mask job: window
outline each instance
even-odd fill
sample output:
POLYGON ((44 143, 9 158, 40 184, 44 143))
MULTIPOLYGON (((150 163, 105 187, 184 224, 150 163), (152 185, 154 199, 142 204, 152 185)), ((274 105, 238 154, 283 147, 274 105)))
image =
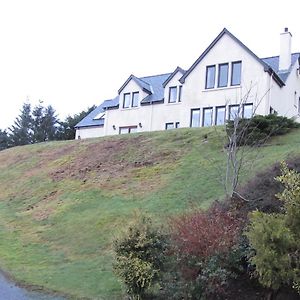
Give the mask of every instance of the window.
POLYGON ((225 124, 226 114, 226 110, 225 106, 219 106, 221 107, 216 107, 215 124, 216 125, 223 125, 225 124))
POLYGON ((239 105, 230 105, 229 108, 229 120, 233 120, 239 116, 239 113, 240 109, 239 105))
POLYGON ((167 102, 172 103, 173 103, 177 101, 177 88, 176 86, 174 87, 170 87, 169 90, 169 101, 167 102))
POLYGON ((132 107, 137 107, 138 105, 139 96, 139 92, 133 92, 132 95, 132 107))
POLYGON ((215 67, 216 69, 215 65, 211 66, 207 66, 206 71, 206 83, 205 88, 208 89, 214 88, 215 84, 215 67))
POLYGON ((190 127, 200 127, 200 109, 192 109, 191 112, 191 120, 190 127))
POLYGON ((123 104, 123 108, 129 108, 130 106, 130 93, 125 93, 124 95, 123 104))
POLYGON ((178 97, 178 102, 181 102, 182 86, 179 86, 178 97))
POLYGON ((133 133, 137 132, 137 126, 129 126, 125 127, 120 127, 119 130, 119 134, 122 134, 133 133))
POLYGON ((175 127, 174 128, 174 123, 173 122, 171 123, 166 123, 165 126, 166 131, 167 130, 174 129, 175 127))
POLYGON ((269 112, 270 114, 274 114, 277 115, 277 111, 272 107, 270 107, 270 111, 269 112))
POLYGON ((180 122, 175 122, 175 128, 179 128, 180 126, 180 122))
POLYGON ((300 116, 300 98, 299 96, 298 103, 298 113, 300 116))
POLYGON ((224 64, 220 64, 219 66, 218 79, 218 87, 226 87, 228 84, 228 63, 224 64))
POLYGON ((231 82, 231 86, 240 85, 241 83, 241 63, 240 61, 238 62, 233 62, 232 65, 231 82))
POLYGON ((253 104, 244 104, 243 107, 243 118, 251 118, 253 115, 253 104))
POLYGON ((204 108, 203 111, 203 120, 202 124, 204 127, 211 126, 212 124, 213 109, 211 108, 204 108))

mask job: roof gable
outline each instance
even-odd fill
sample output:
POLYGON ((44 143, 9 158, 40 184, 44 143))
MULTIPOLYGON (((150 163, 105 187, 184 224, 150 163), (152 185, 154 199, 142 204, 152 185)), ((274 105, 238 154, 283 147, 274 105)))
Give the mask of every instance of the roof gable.
POLYGON ((274 70, 266 63, 256 55, 246 46, 230 32, 225 28, 224 28, 208 47, 193 64, 185 73, 181 78, 179 82, 184 83, 186 78, 203 59, 207 54, 219 41, 226 33, 229 36, 237 43, 247 52, 259 63, 264 67, 264 71, 269 73, 269 74, 273 76, 274 80, 277 82, 280 87, 284 85, 284 83, 274 70))
POLYGON ((178 66, 177 67, 171 74, 163 84, 164 89, 166 86, 177 73, 179 72, 183 75, 185 74, 185 70, 184 70, 178 66))
POLYGON ((132 80, 144 91, 149 94, 151 94, 152 93, 151 88, 151 86, 146 82, 137 77, 132 74, 129 77, 121 87, 118 91, 118 93, 119 95, 122 91, 131 80, 132 80))

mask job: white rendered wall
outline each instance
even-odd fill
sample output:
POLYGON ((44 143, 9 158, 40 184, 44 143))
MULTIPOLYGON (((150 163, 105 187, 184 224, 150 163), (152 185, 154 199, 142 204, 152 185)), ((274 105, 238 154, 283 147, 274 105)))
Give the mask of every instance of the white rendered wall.
POLYGON ((76 135, 75 139, 82 139, 98 137, 104 136, 104 127, 102 126, 99 126, 95 127, 84 127, 76 129, 76 135))

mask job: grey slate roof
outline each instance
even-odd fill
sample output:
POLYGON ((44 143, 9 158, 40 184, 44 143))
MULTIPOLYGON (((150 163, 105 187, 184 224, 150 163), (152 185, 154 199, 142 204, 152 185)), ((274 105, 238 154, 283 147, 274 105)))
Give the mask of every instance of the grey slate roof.
POLYGON ((118 91, 119 95, 121 92, 128 83, 130 80, 134 80, 144 91, 150 94, 151 92, 151 86, 146 82, 141 79, 143 78, 139 78, 133 75, 130 75, 129 77, 121 87, 118 91))
POLYGON ((263 61, 267 64, 276 72, 283 82, 286 82, 287 79, 289 74, 290 74, 292 68, 296 62, 300 57, 300 53, 293 53, 291 59, 291 68, 290 66, 289 70, 283 71, 279 71, 279 56, 268 57, 266 58, 262 58, 263 61))

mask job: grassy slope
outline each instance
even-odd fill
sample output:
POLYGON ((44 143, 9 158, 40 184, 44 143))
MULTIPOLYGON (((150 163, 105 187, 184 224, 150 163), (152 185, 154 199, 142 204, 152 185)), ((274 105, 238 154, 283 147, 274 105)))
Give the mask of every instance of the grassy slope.
MULTIPOLYGON (((10 273, 17 280, 24 283, 42 286, 47 289, 59 291, 77 297, 85 297, 95 299, 120 299, 121 287, 112 272, 112 261, 111 242, 136 209, 146 211, 159 221, 166 221, 165 217, 195 206, 207 207, 211 201, 223 195, 223 191, 217 179, 219 172, 216 168, 224 158, 222 130, 209 129, 182 129, 174 131, 131 135, 81 141, 57 142, 40 144, 15 148, 0 152, 0 268, 10 273), (203 140, 204 134, 208 134, 208 141, 203 140)), ((288 135, 274 139, 269 146, 261 148, 258 155, 253 152, 247 159, 251 165, 241 180, 245 180, 260 170, 275 162, 300 153, 300 130, 296 130, 288 135)))

